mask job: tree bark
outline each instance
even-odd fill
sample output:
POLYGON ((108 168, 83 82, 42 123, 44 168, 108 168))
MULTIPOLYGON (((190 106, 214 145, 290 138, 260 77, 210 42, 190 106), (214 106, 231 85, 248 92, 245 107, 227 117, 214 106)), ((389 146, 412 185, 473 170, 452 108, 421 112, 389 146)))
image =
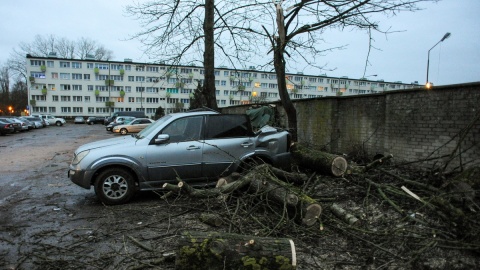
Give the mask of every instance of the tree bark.
POLYGON ((212 232, 208 233, 204 232, 184 232, 178 244, 177 252, 176 256, 175 269, 186 269, 190 270, 199 269, 221 270, 226 269, 296 269, 296 255, 294 242, 291 239, 258 237, 233 234, 212 232))
POLYGON ((300 166, 305 167, 320 173, 329 174, 337 177, 342 176, 346 173, 348 165, 346 159, 340 156, 332 154, 311 149, 300 144, 296 143, 291 147, 291 152, 293 157, 297 162, 300 166))
POLYGON ((216 90, 215 86, 214 63, 214 25, 215 5, 214 0, 205 0, 205 15, 203 27, 205 38, 204 64, 205 72, 205 82, 204 86, 203 93, 206 99, 207 107, 218 111, 218 107, 216 101, 216 90))

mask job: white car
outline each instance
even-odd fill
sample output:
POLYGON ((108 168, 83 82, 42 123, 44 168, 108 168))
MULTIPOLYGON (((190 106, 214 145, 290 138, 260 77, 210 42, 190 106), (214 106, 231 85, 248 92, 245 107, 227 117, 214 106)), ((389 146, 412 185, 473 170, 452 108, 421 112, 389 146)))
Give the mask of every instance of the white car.
POLYGON ((51 125, 61 126, 65 124, 66 124, 66 120, 62 118, 51 116, 53 115, 45 114, 32 114, 33 117, 39 117, 46 120, 51 125))

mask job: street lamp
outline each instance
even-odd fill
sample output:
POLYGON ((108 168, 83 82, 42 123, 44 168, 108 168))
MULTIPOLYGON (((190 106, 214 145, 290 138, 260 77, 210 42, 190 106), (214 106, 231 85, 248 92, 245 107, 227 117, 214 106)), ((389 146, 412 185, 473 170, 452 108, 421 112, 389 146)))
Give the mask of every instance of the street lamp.
POLYGON ((141 97, 141 110, 143 113, 143 83, 141 80, 140 84, 141 83, 140 91, 141 97))
POLYGON ((426 87, 427 89, 431 87, 432 85, 429 81, 429 63, 430 51, 435 47, 441 42, 442 42, 448 38, 450 37, 451 33, 449 32, 447 32, 440 41, 435 44, 430 50, 428 50, 427 67, 426 83, 426 87))

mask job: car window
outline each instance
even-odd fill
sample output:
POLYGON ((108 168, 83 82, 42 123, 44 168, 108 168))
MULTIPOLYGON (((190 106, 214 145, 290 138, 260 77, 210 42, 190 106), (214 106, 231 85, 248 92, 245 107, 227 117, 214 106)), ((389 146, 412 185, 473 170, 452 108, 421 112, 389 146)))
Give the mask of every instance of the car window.
POLYGON ((209 115, 207 120, 206 139, 229 138, 235 137, 239 137, 252 136, 250 131, 248 119, 243 115, 209 115))
POLYGON ((175 120, 162 130, 161 134, 168 134, 170 137, 170 142, 174 142, 187 141, 197 140, 201 139, 201 131, 203 116, 195 116, 191 117, 187 117, 175 120))

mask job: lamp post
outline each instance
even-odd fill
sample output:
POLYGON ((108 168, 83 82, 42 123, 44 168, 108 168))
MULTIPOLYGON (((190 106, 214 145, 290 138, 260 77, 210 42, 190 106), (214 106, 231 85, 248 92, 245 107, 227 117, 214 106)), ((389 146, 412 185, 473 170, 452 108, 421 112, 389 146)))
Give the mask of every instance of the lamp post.
POLYGON ((109 108, 108 107, 109 113, 110 118, 111 116, 111 108, 110 104, 111 105, 110 101, 111 97, 110 82, 111 82, 110 79, 110 75, 111 65, 108 61, 108 73, 109 71, 108 78, 108 92, 109 96, 108 100, 109 108))
POLYGON ((141 95, 141 110, 143 113, 143 82, 141 81, 140 93, 141 95))
POLYGON ((447 32, 440 41, 437 42, 433 47, 428 50, 427 67, 426 84, 426 88, 430 88, 432 84, 429 81, 429 63, 430 51, 440 43, 444 41, 445 40, 450 37, 451 33, 449 32, 447 32))

